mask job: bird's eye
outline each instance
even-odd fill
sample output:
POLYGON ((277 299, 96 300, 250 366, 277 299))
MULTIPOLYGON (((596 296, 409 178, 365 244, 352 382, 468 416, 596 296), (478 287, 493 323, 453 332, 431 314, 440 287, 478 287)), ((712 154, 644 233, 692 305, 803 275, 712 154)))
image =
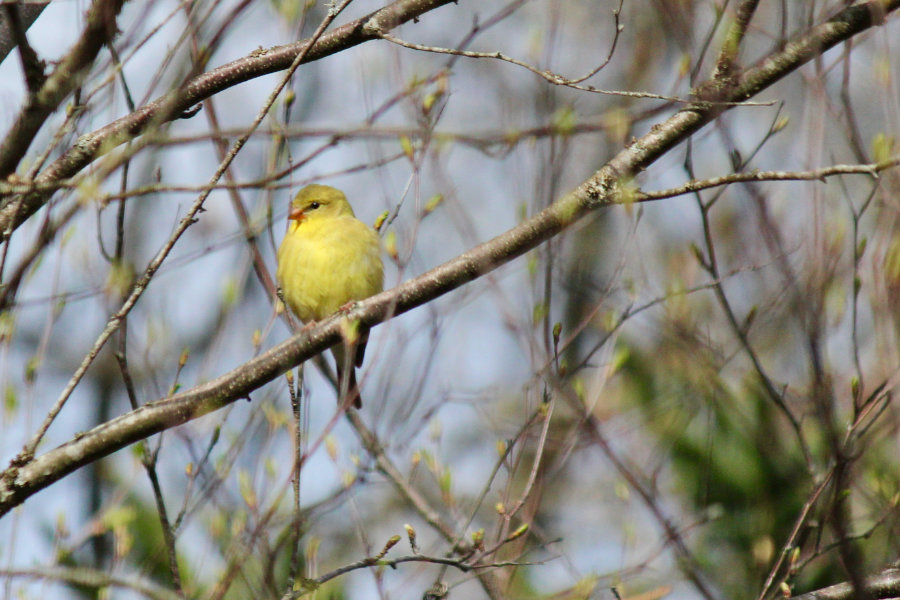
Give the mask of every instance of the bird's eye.
POLYGON ((320 207, 320 203, 316 201, 315 201, 310 204, 310 209, 316 209, 320 207))

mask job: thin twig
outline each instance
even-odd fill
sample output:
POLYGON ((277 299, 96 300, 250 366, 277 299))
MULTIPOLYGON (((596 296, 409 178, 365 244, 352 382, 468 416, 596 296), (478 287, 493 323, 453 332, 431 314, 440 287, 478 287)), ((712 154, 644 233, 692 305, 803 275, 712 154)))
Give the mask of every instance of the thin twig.
POLYGON ((733 76, 737 69, 737 57, 751 20, 757 8, 759 0, 743 0, 738 7, 735 18, 727 34, 719 54, 714 72, 712 76, 713 80, 726 80, 733 76))
POLYGON ((504 516, 507 523, 521 510, 529 496, 537 478, 539 472, 551 421, 555 403, 552 398, 549 402, 542 404, 539 411, 544 421, 537 446, 534 451, 534 457, 528 479, 518 501, 504 516))
POLYGON ((420 562, 445 565, 455 568, 463 572, 468 572, 472 570, 484 570, 512 566, 528 566, 544 564, 540 562, 514 562, 516 561, 471 564, 462 559, 428 556, 419 554, 400 557, 393 559, 384 559, 366 558, 341 567, 314 579, 310 582, 319 585, 339 576, 355 570, 376 566, 387 566, 396 569, 396 565, 411 562, 420 562))
POLYGON ((900 157, 895 157, 876 163, 852 165, 848 164, 843 164, 806 171, 764 171, 756 170, 744 173, 735 173, 714 178, 692 181, 678 187, 652 192, 636 191, 630 199, 635 202, 642 202, 659 200, 696 192, 708 189, 737 183, 771 181, 817 181, 824 182, 829 177, 840 175, 868 175, 876 179, 880 172, 897 167, 900 163, 900 157))
POLYGON ((12 578, 16 577, 25 579, 54 580, 98 590, 110 587, 118 587, 131 590, 153 600, 180 600, 181 596, 162 587, 154 582, 140 579, 131 575, 127 577, 112 575, 108 572, 84 567, 71 568, 58 566, 50 568, 37 567, 29 569, 0 569, 0 576, 12 578))
POLYGON ((526 62, 511 57, 499 52, 479 52, 423 45, 411 43, 386 33, 380 33, 378 37, 405 48, 419 51, 473 58, 483 58, 501 60, 524 68, 553 84, 588 92, 621 97, 654 99, 683 104, 705 104, 723 106, 772 106, 775 102, 726 101, 700 100, 694 98, 682 98, 654 93, 617 90, 605 90, 590 86, 581 85, 574 82, 583 80, 591 75, 581 78, 569 79, 548 70, 541 70, 526 62))

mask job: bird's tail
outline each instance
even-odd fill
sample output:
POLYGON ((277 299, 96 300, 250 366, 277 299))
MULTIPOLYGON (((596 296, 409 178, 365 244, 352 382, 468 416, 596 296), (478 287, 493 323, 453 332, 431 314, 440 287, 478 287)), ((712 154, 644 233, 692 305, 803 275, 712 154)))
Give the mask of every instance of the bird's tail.
POLYGON ((348 368, 347 378, 348 380, 346 386, 344 383, 343 369, 338 369, 338 379, 340 386, 340 392, 345 395, 345 403, 352 402, 354 407, 358 409, 362 408, 362 401, 355 373, 356 369, 353 367, 348 368))
POLYGON ((338 379, 338 389, 339 399, 348 404, 352 402, 353 406, 359 410, 362 406, 362 402, 359 387, 356 378, 356 367, 362 362, 361 358, 364 351, 364 347, 357 346, 356 350, 349 355, 354 357, 352 362, 348 361, 348 355, 346 346, 341 344, 332 348, 336 363, 338 379))

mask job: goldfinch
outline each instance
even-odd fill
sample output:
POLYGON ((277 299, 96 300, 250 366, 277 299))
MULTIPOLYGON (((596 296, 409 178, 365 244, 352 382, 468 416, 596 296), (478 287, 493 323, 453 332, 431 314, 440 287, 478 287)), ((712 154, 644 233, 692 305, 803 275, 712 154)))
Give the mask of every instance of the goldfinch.
MULTIPOLYGON (((277 277, 285 303, 298 318, 306 324, 318 321, 336 312, 349 303, 367 298, 383 290, 383 267, 379 237, 373 229, 357 219, 344 193, 330 186, 312 184, 301 189, 293 199, 288 217, 288 228, 277 254, 277 277)), ((360 408, 362 404, 354 369, 362 365, 368 334, 363 331, 349 348, 354 353, 347 369, 347 346, 343 343, 333 348, 341 390, 346 390, 348 401, 352 397, 355 407, 360 408)))

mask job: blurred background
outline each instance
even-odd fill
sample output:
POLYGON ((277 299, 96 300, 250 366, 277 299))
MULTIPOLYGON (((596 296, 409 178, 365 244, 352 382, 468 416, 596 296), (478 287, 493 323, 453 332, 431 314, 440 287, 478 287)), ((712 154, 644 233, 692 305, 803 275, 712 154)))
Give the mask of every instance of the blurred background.
MULTIPOLYGON (((890 171, 807 182, 759 182, 599 210, 532 252, 441 298, 374 328, 361 379, 366 404, 355 422, 338 415, 330 371, 308 361, 302 382, 300 513, 296 513, 291 483, 296 429, 288 383, 282 377, 233 405, 96 462, 42 491, 0 521, 2 597, 143 597, 180 587, 186 597, 268 598, 382 551, 392 535, 403 538, 385 558, 414 555, 405 524, 415 529, 417 551, 428 557, 477 556, 485 568, 468 571, 420 560, 347 571, 308 593, 315 598, 420 598, 440 580, 453 598, 772 598, 782 584, 798 593, 882 569, 898 558, 898 414, 891 398, 897 387, 900 280, 897 173, 890 171), (362 443, 367 431, 378 438, 381 456, 362 443)), ((126 379, 138 404, 170 396, 238 367, 292 334, 269 286, 291 196, 310 181, 340 187, 365 223, 382 216, 387 288, 407 280, 518 224, 585 180, 632 140, 683 107, 682 102, 607 94, 552 83, 523 66, 492 58, 426 52, 379 39, 301 67, 222 180, 235 186, 215 189, 121 326, 93 363, 39 446, 40 453, 131 409, 126 379)), ((195 116, 160 126, 153 140, 111 171, 90 167, 14 233, 3 249, 3 295, 0 311, 0 458, 5 466, 32 437, 136 279, 168 240, 234 140, 246 130, 284 73, 250 79, 210 98, 195 116)), ((710 75, 738 3, 725 0, 461 1, 429 12, 390 33, 411 44, 501 54, 592 88, 684 97, 710 75)), ((763 105, 735 107, 659 160, 635 182, 645 191, 752 169, 796 171, 896 157, 900 22, 890 16, 884 24, 824 53, 754 99, 763 105)), ((177 87, 191 77, 256 51, 310 36, 331 4, 304 0, 160 2, 125 4, 114 55, 104 49, 74 99, 47 122, 17 172, 22 176, 58 156, 78 139, 177 87)), ((760 2, 737 61, 747 67, 845 6, 844 1, 760 2)), ((53 0, 28 31, 29 42, 51 67, 80 35, 89 1, 53 0)), ((21 65, 15 50, 0 65, 0 128, 8 130, 27 96, 21 65)), ((340 25, 389 4, 384 0, 354 0, 335 21, 340 25)))

